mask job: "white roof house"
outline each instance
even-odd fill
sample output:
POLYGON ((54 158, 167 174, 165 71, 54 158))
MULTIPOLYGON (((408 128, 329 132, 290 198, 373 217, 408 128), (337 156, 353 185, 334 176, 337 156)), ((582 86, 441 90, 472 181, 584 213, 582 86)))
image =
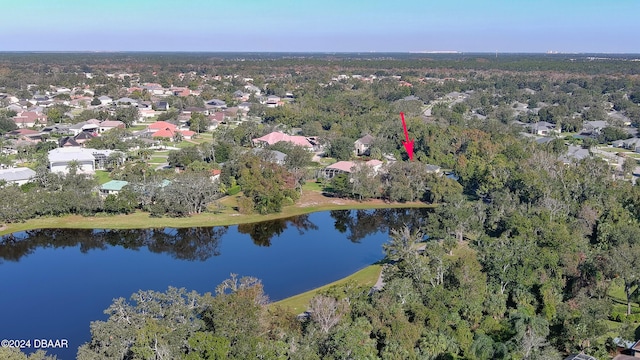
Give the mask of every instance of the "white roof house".
POLYGON ((48 158, 51 172, 68 174, 68 164, 74 161, 78 163, 79 167, 78 172, 88 174, 95 174, 95 158, 93 154, 94 149, 79 148, 73 147, 67 148, 59 148, 49 151, 48 158))
POLYGON ((0 181, 4 180, 8 184, 15 184, 19 186, 24 184, 28 182, 36 175, 35 171, 29 168, 23 167, 16 168, 0 169, 0 181))

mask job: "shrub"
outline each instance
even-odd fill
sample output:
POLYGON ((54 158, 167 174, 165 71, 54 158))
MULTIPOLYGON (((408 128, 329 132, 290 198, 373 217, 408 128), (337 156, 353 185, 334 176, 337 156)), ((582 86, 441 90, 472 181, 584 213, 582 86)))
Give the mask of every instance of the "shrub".
POLYGON ((227 191, 227 195, 231 196, 234 195, 238 194, 241 190, 241 189, 240 185, 233 185, 235 186, 231 186, 227 191))

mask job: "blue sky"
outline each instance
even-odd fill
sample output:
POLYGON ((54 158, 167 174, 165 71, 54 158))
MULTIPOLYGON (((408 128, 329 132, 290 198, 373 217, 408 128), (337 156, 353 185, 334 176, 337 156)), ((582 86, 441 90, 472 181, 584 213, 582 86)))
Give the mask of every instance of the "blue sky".
POLYGON ((0 23, 0 51, 212 51, 379 52, 435 51, 450 50, 469 52, 583 52, 640 53, 640 22, 636 19, 640 11, 640 0, 440 0, 398 0, 392 1, 370 0, 225 0, 112 0, 108 1, 54 0, 0 0, 3 17, 0 23))

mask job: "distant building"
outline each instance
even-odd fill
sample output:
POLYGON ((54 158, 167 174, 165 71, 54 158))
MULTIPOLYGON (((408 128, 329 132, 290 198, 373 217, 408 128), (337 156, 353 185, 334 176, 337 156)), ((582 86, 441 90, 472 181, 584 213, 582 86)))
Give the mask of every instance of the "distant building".
POLYGON ((24 184, 30 181, 37 174, 34 170, 24 167, 18 167, 16 168, 0 169, 0 181, 4 181, 8 184, 14 184, 19 186, 24 184))
POLYGON ((378 160, 370 160, 366 162, 340 161, 329 166, 322 170, 322 176, 327 179, 331 179, 336 176, 340 174, 350 174, 355 170, 357 166, 364 165, 371 167, 376 173, 382 168, 383 162, 378 160))
POLYGON ((369 155, 369 150, 371 145, 372 145, 374 138, 370 135, 368 134, 355 141, 354 145, 355 151, 356 156, 369 155))
POLYGON ((429 164, 428 163, 425 167, 427 173, 436 174, 440 174, 441 172, 441 167, 437 165, 429 164))
POLYGON ((89 149, 74 147, 67 147, 65 148, 59 148, 49 151, 48 156, 50 171, 54 173, 61 173, 66 174, 69 170, 69 164, 75 161, 78 165, 78 172, 88 174, 95 174, 95 158, 93 154, 94 149, 89 149))
POLYGON ((129 184, 127 181, 117 180, 112 180, 100 186, 100 194, 104 197, 105 197, 111 194, 116 195, 121 191, 123 187, 129 184))
POLYGON ((286 142, 312 150, 314 146, 306 137, 302 136, 293 136, 285 134, 281 132, 273 132, 258 138, 252 139, 252 141, 255 145, 260 146, 272 145, 281 142, 286 142))

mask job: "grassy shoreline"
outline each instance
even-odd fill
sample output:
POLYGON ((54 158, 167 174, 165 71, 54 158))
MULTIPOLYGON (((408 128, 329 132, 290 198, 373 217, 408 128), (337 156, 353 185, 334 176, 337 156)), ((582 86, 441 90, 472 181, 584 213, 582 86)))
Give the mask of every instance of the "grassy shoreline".
MULTIPOLYGON (((205 213, 183 218, 151 218, 148 213, 138 212, 128 215, 99 216, 86 217, 75 215, 69 215, 61 217, 50 217, 34 219, 22 223, 8 224, 0 229, 0 236, 15 232, 37 229, 50 228, 101 229, 121 229, 144 228, 216 226, 227 226, 271 220, 323 211, 393 208, 425 208, 434 206, 420 202, 402 203, 390 203, 379 200, 359 201, 326 197, 319 191, 307 190, 302 195, 297 204, 286 206, 282 212, 276 214, 262 215, 255 214, 247 215, 239 214, 234 208, 236 201, 236 196, 226 197, 220 201, 222 209, 216 213, 205 213)), ((317 293, 331 287, 351 282, 364 286, 373 286, 377 280, 381 270, 381 266, 372 264, 344 278, 311 290, 275 302, 271 305, 283 307, 296 314, 305 311, 309 300, 317 293)))
POLYGON ((335 286, 337 287, 351 282, 360 286, 373 287, 377 281, 382 269, 382 265, 378 264, 372 264, 346 277, 311 290, 271 303, 270 306, 280 307, 285 309, 296 315, 306 311, 310 300, 317 294, 328 289, 335 286))
POLYGON ((182 218, 163 217, 159 218, 150 217, 148 213, 139 211, 128 215, 101 215, 91 216, 69 215, 58 217, 47 217, 31 219, 21 223, 11 223, 0 227, 0 235, 29 230, 51 228, 84 229, 123 229, 172 227, 176 228, 210 226, 226 226, 265 221, 329 210, 348 210, 390 208, 424 208, 433 206, 421 202, 401 203, 390 203, 379 200, 358 201, 354 200, 326 197, 317 191, 304 191, 298 203, 284 207, 282 212, 274 214, 262 215, 256 214, 244 215, 239 213, 235 210, 236 196, 226 197, 220 200, 221 209, 216 212, 209 212, 182 218))

